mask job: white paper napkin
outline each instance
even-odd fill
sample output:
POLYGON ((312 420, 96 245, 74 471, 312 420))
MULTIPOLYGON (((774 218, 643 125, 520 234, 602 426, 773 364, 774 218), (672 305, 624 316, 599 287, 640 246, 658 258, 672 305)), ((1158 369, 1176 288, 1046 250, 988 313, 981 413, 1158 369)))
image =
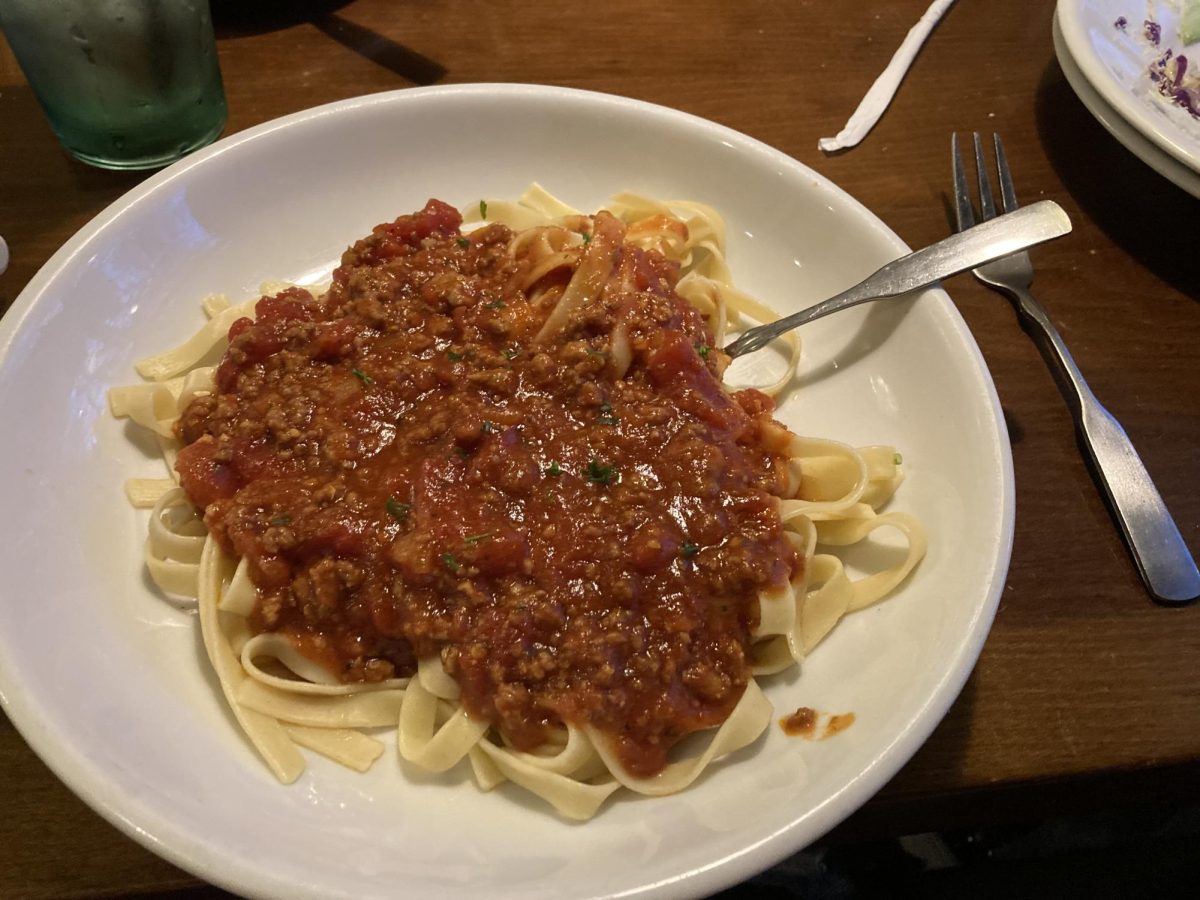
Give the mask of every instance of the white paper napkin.
POLYGON ((875 125, 890 103, 922 46, 935 26, 955 0, 935 0, 922 17, 912 28, 886 68, 873 84, 843 129, 834 138, 821 138, 818 144, 819 149, 828 153, 856 146, 875 125))

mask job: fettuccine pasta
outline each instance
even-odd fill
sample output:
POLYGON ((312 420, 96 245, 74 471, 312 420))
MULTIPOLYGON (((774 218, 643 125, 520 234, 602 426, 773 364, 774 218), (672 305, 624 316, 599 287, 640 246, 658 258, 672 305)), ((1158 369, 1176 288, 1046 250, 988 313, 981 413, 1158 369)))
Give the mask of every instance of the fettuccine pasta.
POLYGON ((181 604, 195 606, 208 658, 239 726, 277 779, 291 783, 306 768, 303 748, 363 772, 392 745, 406 764, 434 773, 465 766, 483 791, 510 780, 572 819, 588 819, 620 787, 654 797, 691 786, 713 762, 756 741, 774 716, 763 687, 770 675, 800 664, 840 620, 892 593, 926 553, 926 534, 913 516, 884 508, 904 477, 899 454, 891 447, 862 447, 792 434, 770 416, 800 359, 800 340, 787 335, 788 371, 774 383, 741 389, 721 384, 729 359, 718 350, 733 330, 777 315, 735 287, 725 259, 725 224, 706 204, 619 194, 599 213, 585 215, 535 185, 518 201, 487 200, 461 214, 436 200, 352 245, 322 293, 280 283, 242 305, 214 296, 203 303, 208 322, 183 345, 137 364, 145 383, 110 391, 111 410, 157 435, 170 477, 128 481, 127 499, 151 513, 143 560, 156 585, 181 604), (880 528, 903 535, 906 551, 894 565, 854 579, 833 551, 868 539, 880 528))

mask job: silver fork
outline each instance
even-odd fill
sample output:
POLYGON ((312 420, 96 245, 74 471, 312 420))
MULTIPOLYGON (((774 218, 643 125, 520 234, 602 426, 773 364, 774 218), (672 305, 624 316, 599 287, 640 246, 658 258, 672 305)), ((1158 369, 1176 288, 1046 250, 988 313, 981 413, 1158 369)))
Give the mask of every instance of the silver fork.
MULTIPOLYGON (((1125 539, 1148 590, 1158 600, 1167 603, 1184 603, 1200 597, 1200 573, 1157 489, 1120 423, 1098 402, 1046 312, 1028 291, 1034 276, 1028 251, 1021 251, 973 269, 977 279, 1009 296, 1053 371, 1067 401, 1082 440, 1094 465, 1094 472, 1113 509, 1125 539)), ((976 223, 956 133, 952 137, 952 157, 958 230, 963 231, 976 223)), ((986 221, 997 215, 980 134, 974 133, 974 147, 979 189, 981 218, 986 221)), ((1003 210, 1006 214, 1018 208, 1014 188, 999 134, 993 135, 1003 210)))

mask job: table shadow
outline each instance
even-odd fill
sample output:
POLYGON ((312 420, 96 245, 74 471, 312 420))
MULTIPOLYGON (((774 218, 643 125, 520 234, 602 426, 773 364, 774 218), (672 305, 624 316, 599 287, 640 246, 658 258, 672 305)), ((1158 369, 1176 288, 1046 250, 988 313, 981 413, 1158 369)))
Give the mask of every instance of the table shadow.
POLYGON ((331 14, 336 10, 348 5, 352 0, 255 0, 251 3, 244 0, 210 0, 214 30, 218 38, 249 36, 282 29, 306 22, 331 14))
POLYGON ((445 77, 447 69, 439 63, 368 28, 355 24, 333 13, 312 19, 312 24, 324 34, 354 52, 416 84, 424 86, 433 84, 445 77))
POLYGON ((347 5, 350 0, 258 0, 252 4, 239 0, 212 0, 214 29, 218 38, 242 37, 264 33, 303 24, 310 24, 342 46, 413 83, 420 85, 431 85, 445 77, 447 69, 439 63, 373 30, 337 15, 337 10, 347 5))
POLYGON ((1195 300, 1200 300, 1200 274, 1196 260, 1194 223, 1200 213, 1200 201, 1156 172, 1118 142, 1091 114, 1072 90, 1056 60, 1047 65, 1037 91, 1035 103, 1037 128, 1049 161, 1065 187, 1081 208, 1113 242, 1171 286, 1195 300))

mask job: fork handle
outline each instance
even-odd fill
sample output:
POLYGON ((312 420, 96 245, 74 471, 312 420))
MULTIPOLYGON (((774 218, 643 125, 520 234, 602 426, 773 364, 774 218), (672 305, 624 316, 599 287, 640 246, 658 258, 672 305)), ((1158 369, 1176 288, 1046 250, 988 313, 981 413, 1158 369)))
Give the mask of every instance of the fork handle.
POLYGON ((1200 572, 1151 478, 1122 426, 1094 396, 1060 335, 1043 308, 1027 290, 1013 288, 1011 292, 1025 328, 1033 336, 1058 379, 1091 460, 1096 477, 1114 511, 1124 537, 1147 588, 1158 601, 1171 604, 1184 603, 1200 597, 1200 572))

